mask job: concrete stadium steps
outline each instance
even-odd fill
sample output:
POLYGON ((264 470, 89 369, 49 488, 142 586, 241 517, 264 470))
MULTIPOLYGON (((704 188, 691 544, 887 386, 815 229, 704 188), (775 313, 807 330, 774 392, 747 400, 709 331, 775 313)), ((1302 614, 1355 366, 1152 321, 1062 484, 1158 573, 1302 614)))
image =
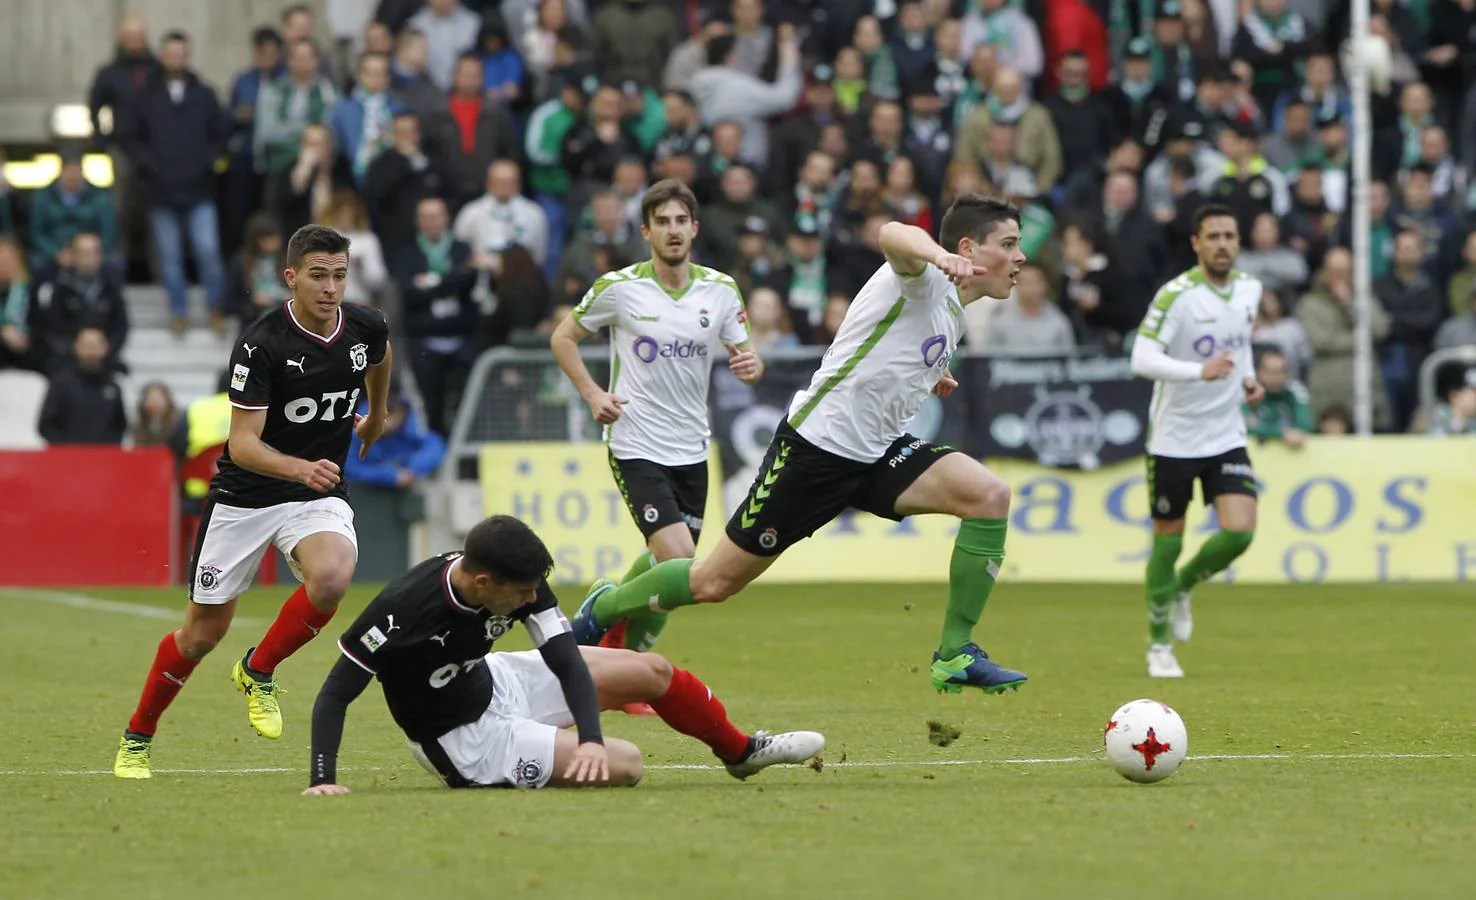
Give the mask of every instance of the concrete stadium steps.
POLYGON ((223 338, 209 329, 202 296, 197 289, 191 289, 190 328, 182 335, 176 335, 169 329, 170 313, 163 288, 156 285, 130 285, 126 291, 130 320, 130 332, 122 357, 131 370, 124 382, 124 392, 131 416, 140 390, 145 383, 157 380, 168 385, 180 407, 213 392, 218 371, 227 365, 235 330, 233 322, 223 338))

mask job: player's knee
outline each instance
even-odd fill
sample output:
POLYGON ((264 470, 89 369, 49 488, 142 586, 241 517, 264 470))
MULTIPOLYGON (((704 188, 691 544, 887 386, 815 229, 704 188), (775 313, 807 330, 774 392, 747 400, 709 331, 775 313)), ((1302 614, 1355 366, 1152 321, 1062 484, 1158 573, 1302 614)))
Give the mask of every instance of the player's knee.
POLYGON ((225 631, 206 623, 190 623, 180 629, 176 634, 176 639, 181 655, 187 659, 199 661, 212 652, 224 636, 225 631))
POLYGON ((670 685, 674 674, 673 666, 665 657, 655 653, 640 653, 642 664, 645 668, 649 682, 647 686, 649 695, 654 699, 659 697, 666 692, 670 685))
POLYGON ((974 480, 969 490, 965 491, 959 499, 963 507, 959 512, 961 518, 1002 518, 1008 516, 1011 499, 1011 491, 1008 483, 994 473, 986 471, 974 480))
POLYGON ((644 773, 644 764, 640 749, 632 743, 619 739, 611 739, 606 741, 606 749, 610 773, 610 785, 615 786, 634 786, 642 780, 644 773))
POLYGON ((353 566, 332 565, 314 572, 309 576, 305 584, 310 602, 315 606, 326 611, 335 609, 348 590, 352 580, 353 566))

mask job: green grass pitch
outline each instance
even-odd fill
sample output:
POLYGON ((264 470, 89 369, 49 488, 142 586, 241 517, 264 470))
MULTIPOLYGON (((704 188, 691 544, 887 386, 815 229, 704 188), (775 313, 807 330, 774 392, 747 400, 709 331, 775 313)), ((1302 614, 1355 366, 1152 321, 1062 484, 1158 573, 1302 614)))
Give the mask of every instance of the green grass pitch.
MULTIPOLYGON (((607 791, 444 791, 411 760, 374 686, 351 708, 339 775, 355 792, 343 798, 304 798, 311 704, 335 653, 334 637, 372 594, 359 587, 325 635, 281 667, 287 732, 279 743, 256 738, 226 674, 233 659, 263 632, 285 591, 260 589, 242 599, 238 624, 163 719, 152 782, 120 783, 109 775, 113 753, 158 640, 184 604, 177 591, 87 591, 81 608, 54 594, 0 590, 5 735, 0 768, 0 897, 383 897, 816 898, 1471 897, 1476 879, 1476 665, 1476 609, 1470 586, 1203 587, 1196 597, 1196 639, 1179 652, 1189 677, 1178 684, 1144 677, 1144 610, 1138 588, 1002 584, 977 633, 1000 662, 1027 671, 1033 680, 1017 694, 937 696, 925 675, 944 605, 941 586, 755 587, 723 606, 678 611, 659 649, 712 684, 741 728, 817 728, 829 737, 822 769, 773 769, 744 784, 728 778, 703 747, 650 719, 606 714, 606 732, 635 740, 647 754, 648 776, 638 788, 607 791), (1190 758, 1176 776, 1157 786, 1130 785, 1100 761, 1101 727, 1118 704, 1144 695, 1173 704, 1190 728, 1190 758), (928 742, 930 719, 958 728, 962 736, 944 748, 928 742)), ((521 632, 502 649, 526 647, 521 632)))

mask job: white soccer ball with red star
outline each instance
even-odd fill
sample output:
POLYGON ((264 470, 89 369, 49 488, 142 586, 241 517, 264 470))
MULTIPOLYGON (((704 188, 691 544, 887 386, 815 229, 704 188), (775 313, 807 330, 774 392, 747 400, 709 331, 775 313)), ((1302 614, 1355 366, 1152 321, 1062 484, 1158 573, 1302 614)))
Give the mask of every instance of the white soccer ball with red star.
POLYGON ((1153 783, 1167 778, 1177 770, 1187 755, 1188 741, 1185 724, 1177 712, 1166 704, 1150 699, 1138 699, 1125 704, 1112 714, 1103 733, 1106 757, 1111 766, 1124 777, 1137 783, 1153 783))

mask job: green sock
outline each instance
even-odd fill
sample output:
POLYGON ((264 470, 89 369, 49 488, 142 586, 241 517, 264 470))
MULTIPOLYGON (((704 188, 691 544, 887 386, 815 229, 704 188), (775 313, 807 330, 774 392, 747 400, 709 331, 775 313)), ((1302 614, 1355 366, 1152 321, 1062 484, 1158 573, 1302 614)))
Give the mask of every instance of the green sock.
POLYGON ((1182 550, 1183 538, 1182 534, 1153 535, 1152 547, 1146 570, 1146 589, 1151 643, 1162 644, 1169 643, 1169 609, 1177 589, 1174 571, 1174 564, 1182 550))
POLYGON ((622 584, 630 581, 649 570, 655 563, 653 555, 648 548, 637 556, 621 580, 622 584))
POLYGON ((1201 547, 1194 557, 1178 572, 1178 585, 1180 589, 1188 590, 1226 568, 1250 546, 1255 532, 1222 530, 1210 537, 1201 547))
POLYGON ((695 559, 674 559, 657 564, 643 574, 606 593, 597 600, 593 608, 596 620, 603 628, 636 614, 656 611, 651 605, 653 597, 661 612, 696 603, 690 590, 689 573, 695 559))
POLYGON ((974 626, 978 623, 998 576, 1004 553, 1007 518, 971 518, 962 520, 955 541, 950 564, 949 594, 938 653, 941 660, 947 660, 957 656, 971 639, 974 626))
POLYGON ((657 639, 667 624, 669 617, 668 613, 655 613, 648 611, 629 616, 626 620, 626 631, 624 641, 624 648, 639 652, 647 652, 653 649, 657 639))

